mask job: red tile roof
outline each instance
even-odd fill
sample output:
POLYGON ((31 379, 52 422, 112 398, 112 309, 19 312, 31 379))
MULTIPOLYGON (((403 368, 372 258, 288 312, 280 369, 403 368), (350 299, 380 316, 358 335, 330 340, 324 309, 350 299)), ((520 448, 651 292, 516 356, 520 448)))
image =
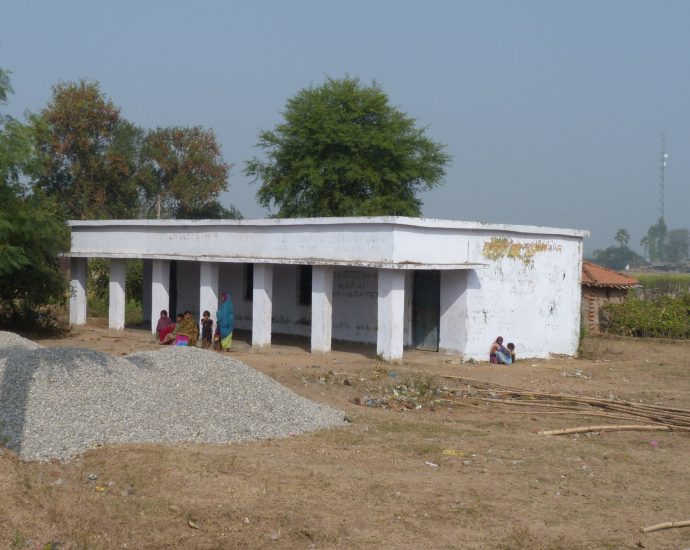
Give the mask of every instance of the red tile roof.
POLYGON ((638 281, 634 278, 628 277, 617 272, 603 267, 583 259, 582 274, 582 285, 587 286, 623 289, 638 285, 638 281))

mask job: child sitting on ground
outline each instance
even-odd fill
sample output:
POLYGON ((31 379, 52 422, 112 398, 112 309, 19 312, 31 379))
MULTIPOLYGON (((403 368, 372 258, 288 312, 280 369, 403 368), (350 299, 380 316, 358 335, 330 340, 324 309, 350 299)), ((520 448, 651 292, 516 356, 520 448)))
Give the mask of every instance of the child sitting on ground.
POLYGON ((514 343, 508 343, 507 346, 506 346, 510 354, 512 363, 515 363, 516 359, 515 347, 514 343))

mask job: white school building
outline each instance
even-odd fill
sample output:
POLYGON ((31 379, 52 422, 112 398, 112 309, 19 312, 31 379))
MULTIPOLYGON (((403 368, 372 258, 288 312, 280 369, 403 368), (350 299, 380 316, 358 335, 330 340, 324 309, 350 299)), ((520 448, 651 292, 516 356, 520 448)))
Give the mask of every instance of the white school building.
POLYGON ((125 318, 125 262, 129 259, 144 259, 144 310, 154 332, 161 309, 174 314, 190 309, 197 318, 206 309, 215 317, 221 292, 228 292, 233 300, 236 329, 250 330, 253 348, 269 347, 273 333, 310 337, 312 352, 329 352, 332 339, 375 344, 378 353, 387 360, 400 361, 405 347, 457 354, 466 359, 487 360, 490 345, 498 335, 514 343, 519 357, 546 357, 552 354, 575 355, 579 339, 583 240, 589 232, 567 229, 397 217, 230 220, 119 220, 71 221, 71 277, 70 324, 77 325, 86 323, 86 278, 88 257, 110 259, 109 328, 123 330, 125 318))

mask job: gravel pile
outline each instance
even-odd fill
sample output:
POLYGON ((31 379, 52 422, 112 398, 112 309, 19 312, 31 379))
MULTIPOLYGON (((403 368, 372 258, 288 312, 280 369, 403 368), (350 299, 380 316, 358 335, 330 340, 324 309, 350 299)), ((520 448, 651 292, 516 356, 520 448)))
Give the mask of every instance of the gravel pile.
POLYGON ((268 377, 232 358, 197 348, 172 347, 120 357, 82 348, 44 348, 11 333, 0 332, 0 443, 16 451, 26 460, 45 460, 70 458, 96 445, 107 443, 177 442, 239 442, 257 439, 277 438, 344 424, 344 413, 313 402, 295 394, 268 377))

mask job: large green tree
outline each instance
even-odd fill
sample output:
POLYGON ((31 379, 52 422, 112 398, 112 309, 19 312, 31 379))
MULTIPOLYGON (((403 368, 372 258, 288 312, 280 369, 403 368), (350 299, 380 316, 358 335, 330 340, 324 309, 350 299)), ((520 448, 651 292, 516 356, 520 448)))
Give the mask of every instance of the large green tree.
MULTIPOLYGON (((14 322, 29 315, 35 316, 42 305, 59 302, 64 299, 67 286, 66 281, 58 269, 58 255, 67 249, 69 242, 67 226, 59 216, 55 202, 39 193, 32 193, 23 183, 36 156, 35 145, 31 128, 0 112, 0 322, 9 318, 14 322)), ((0 68, 0 105, 4 105, 11 90, 8 73, 0 68)))
POLYGON ((227 190, 230 165, 224 162, 221 149, 213 130, 196 127, 170 127, 153 130, 146 136, 143 155, 145 170, 143 193, 147 215, 151 217, 189 217, 193 218, 208 217, 239 217, 239 212, 223 208, 218 202, 219 192, 227 190))
POLYGON ((33 118, 34 131, 40 147, 42 168, 36 176, 35 187, 54 197, 58 197, 65 208, 69 217, 79 219, 118 218, 137 217, 139 204, 139 183, 136 177, 138 166, 137 157, 143 132, 121 118, 119 109, 102 92, 98 83, 82 80, 78 82, 60 83, 53 87, 52 99, 40 115, 33 118))
POLYGON ((391 105, 387 95, 378 84, 362 85, 357 78, 346 77, 342 79, 329 78, 321 86, 304 89, 288 100, 283 115, 285 120, 273 130, 260 132, 258 146, 264 150, 267 158, 264 162, 256 158, 247 161, 244 172, 262 182, 257 194, 258 201, 267 208, 277 208, 277 217, 376 215, 394 215, 417 216, 421 214, 421 201, 417 194, 440 184, 450 159, 443 145, 428 138, 424 128, 416 127, 415 120, 391 105))

